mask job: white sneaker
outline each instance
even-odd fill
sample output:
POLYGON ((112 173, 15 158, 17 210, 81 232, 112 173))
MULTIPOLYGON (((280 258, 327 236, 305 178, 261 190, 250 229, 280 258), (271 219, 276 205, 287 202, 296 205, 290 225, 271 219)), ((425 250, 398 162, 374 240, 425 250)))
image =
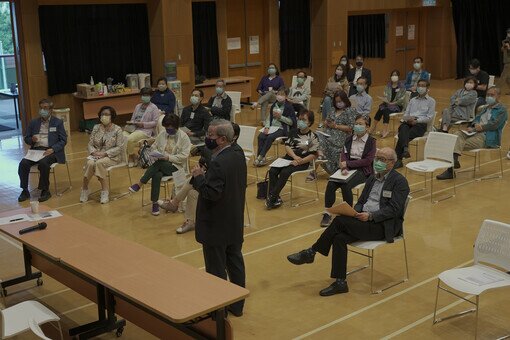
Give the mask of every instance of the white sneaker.
POLYGON ((83 203, 87 202, 88 200, 89 194, 89 190, 81 189, 80 198, 80 202, 83 203))
POLYGON ((109 192, 107 191, 101 191, 100 196, 100 202, 101 204, 105 204, 109 202, 109 192))
POLYGON ((129 163, 128 161, 128 166, 129 168, 133 168, 135 165, 135 163, 131 161, 129 163))

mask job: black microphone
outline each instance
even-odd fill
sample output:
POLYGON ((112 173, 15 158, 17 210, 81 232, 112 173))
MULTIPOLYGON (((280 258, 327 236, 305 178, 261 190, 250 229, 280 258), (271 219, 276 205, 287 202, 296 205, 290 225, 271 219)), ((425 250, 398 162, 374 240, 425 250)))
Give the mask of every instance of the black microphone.
POLYGON ((19 234, 21 235, 26 233, 38 230, 42 230, 46 229, 47 225, 47 223, 45 222, 40 222, 35 226, 29 227, 19 230, 19 234))

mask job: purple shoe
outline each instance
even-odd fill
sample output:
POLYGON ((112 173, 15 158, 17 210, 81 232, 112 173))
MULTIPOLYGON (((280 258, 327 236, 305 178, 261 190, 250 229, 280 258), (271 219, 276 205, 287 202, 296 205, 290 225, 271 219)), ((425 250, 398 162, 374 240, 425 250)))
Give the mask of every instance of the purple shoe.
POLYGON ((152 205, 152 215, 157 216, 160 214, 160 208, 158 203, 157 202, 153 202, 152 205))
POLYGON ((140 186, 137 184, 133 184, 133 185, 129 187, 129 191, 133 193, 138 192, 140 190, 140 186))

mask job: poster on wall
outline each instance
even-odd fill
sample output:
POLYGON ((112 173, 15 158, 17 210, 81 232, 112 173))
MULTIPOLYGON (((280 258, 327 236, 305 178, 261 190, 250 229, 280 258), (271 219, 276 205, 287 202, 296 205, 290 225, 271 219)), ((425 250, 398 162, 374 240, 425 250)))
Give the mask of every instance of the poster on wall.
POLYGON ((408 40, 414 40, 415 38, 415 25, 408 25, 408 30, 407 34, 408 40))
POLYGON ((396 36, 398 37, 403 36, 403 26, 396 26, 396 36))
POLYGON ((249 53, 252 54, 258 54, 259 52, 259 36, 249 36, 249 53))
POLYGON ((236 37, 232 38, 227 38, 227 48, 228 50, 232 50, 241 49, 241 38, 239 37, 236 37))

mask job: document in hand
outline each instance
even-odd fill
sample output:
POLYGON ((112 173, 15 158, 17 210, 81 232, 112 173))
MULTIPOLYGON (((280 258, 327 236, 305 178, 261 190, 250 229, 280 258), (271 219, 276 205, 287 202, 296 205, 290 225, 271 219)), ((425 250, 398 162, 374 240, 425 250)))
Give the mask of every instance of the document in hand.
POLYGON ((321 135, 327 138, 331 137, 332 136, 322 131, 318 130, 316 130, 316 134, 321 135))
POLYGON ((472 132, 465 130, 461 130, 464 134, 468 136, 472 136, 476 134, 476 131, 470 131, 472 132))
POLYGON ((357 213, 348 203, 344 202, 340 204, 327 209, 328 212, 332 214, 339 215, 354 217, 357 213))
MULTIPOLYGON (((278 127, 273 126, 269 127, 268 135, 269 134, 271 134, 275 132, 280 128, 278 127)), ((264 128, 262 128, 258 131, 262 133, 263 133, 265 129, 265 126, 264 128)))
POLYGON ((342 170, 340 169, 328 178, 331 180, 343 183, 347 181, 348 179, 352 177, 357 170, 348 170, 348 173, 345 175, 342 174, 342 170))
POLYGON ((27 153, 24 158, 28 160, 30 160, 34 162, 37 162, 43 158, 44 158, 44 150, 28 150, 27 153))
POLYGON ((278 158, 270 164, 270 167, 279 168, 283 168, 288 166, 291 165, 292 161, 293 160, 290 160, 282 158, 278 158))
POLYGON ((157 150, 153 150, 149 153, 149 157, 150 156, 154 158, 160 158, 164 157, 164 155, 158 151, 157 150))

